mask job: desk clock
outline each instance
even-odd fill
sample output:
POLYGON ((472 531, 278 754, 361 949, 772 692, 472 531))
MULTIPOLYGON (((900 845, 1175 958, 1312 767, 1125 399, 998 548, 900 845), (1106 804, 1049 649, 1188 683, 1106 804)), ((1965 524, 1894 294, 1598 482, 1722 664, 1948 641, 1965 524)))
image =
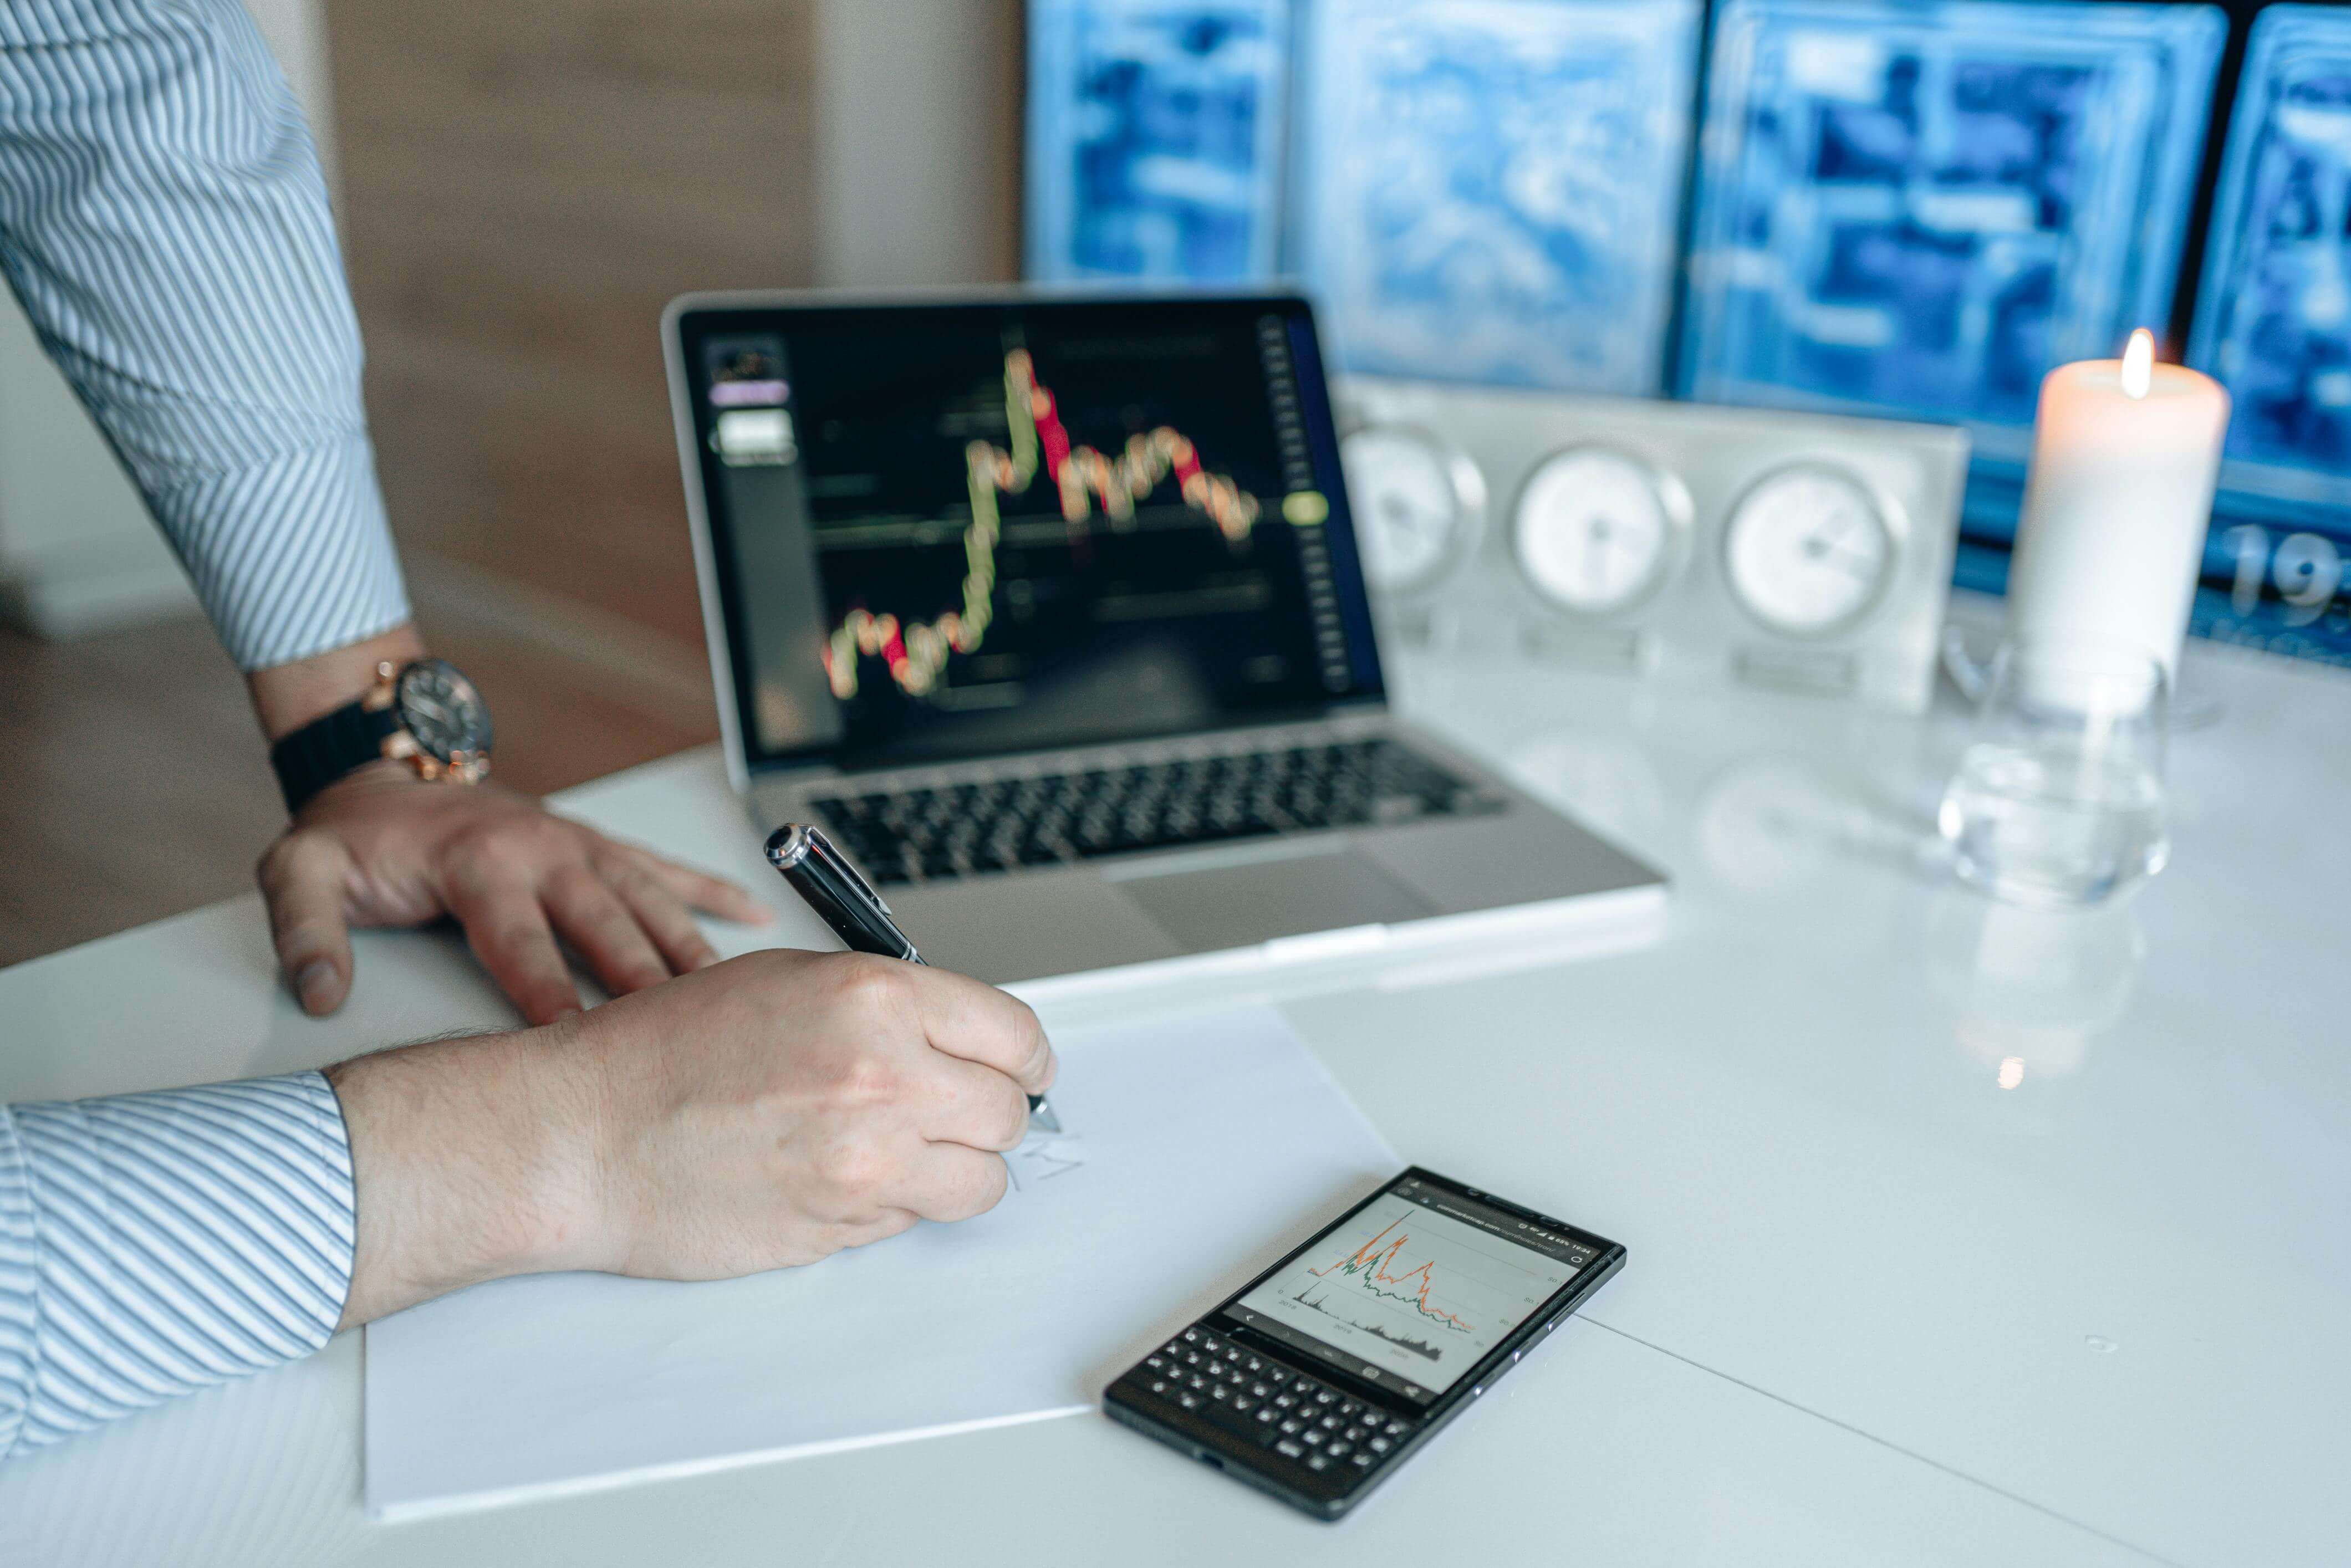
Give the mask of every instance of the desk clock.
POLYGON ((1443 643, 1506 642, 1534 656, 1616 666, 1664 680, 1749 683, 1844 695, 1898 711, 1919 711, 1929 698, 1970 448, 1966 433, 1943 425, 1354 376, 1341 383, 1349 495, 1373 584, 1402 634, 1443 643))

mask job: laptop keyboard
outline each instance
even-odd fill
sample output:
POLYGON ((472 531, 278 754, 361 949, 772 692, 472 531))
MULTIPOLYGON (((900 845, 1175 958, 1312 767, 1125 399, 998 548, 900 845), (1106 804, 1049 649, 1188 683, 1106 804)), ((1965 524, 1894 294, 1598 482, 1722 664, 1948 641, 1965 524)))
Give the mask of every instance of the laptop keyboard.
POLYGON ((1395 739, 1377 737, 932 788, 819 797, 811 802, 834 837, 876 884, 915 883, 1172 847, 1356 826, 1384 825, 1501 809, 1502 802, 1395 739))

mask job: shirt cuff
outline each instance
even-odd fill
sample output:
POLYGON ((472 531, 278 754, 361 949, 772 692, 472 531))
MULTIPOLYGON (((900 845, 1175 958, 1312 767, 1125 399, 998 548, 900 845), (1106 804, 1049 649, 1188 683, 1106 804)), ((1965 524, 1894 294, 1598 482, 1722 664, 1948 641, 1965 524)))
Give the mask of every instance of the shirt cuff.
POLYGON ((372 444, 363 434, 354 433, 318 444, 278 453, 248 465, 149 489, 149 499, 226 649, 242 672, 287 664, 380 634, 409 621, 411 612, 375 470, 372 444))
POLYGON ((339 1103, 321 1073, 311 1072, 220 1085, 0 1110, 0 1455, 47 1443, 159 1401, 310 1354, 332 1336, 349 1291, 356 1242, 352 1163, 339 1103))

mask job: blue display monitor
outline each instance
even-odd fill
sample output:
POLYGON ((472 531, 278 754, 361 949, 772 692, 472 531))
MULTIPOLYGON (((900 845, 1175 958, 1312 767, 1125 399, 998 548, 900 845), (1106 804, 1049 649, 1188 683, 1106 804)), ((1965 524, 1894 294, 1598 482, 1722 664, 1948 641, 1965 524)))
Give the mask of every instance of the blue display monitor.
POLYGON ((1969 533, 1979 539, 2011 540, 2040 380, 2057 362, 2116 353, 2134 327, 2168 321, 2227 23, 2216 6, 1949 0, 1729 0, 1719 14, 1704 129, 1679 384, 1692 398, 1913 417, 1968 425, 1979 454, 1969 498, 1969 533))
POLYGON ((1290 0, 1031 0, 1027 169, 1027 274, 1048 282, 1132 280, 1143 284, 1228 283, 1270 279, 1277 268, 1290 27, 1290 0))
POLYGON ((2215 200, 2189 361, 2222 382, 2233 403, 2220 500, 2197 611, 2198 630, 2211 636, 2351 664, 2351 593, 2345 565, 2351 553, 2351 8, 2274 5, 2255 19, 2215 200))
POLYGON ((1631 393, 1661 392, 1689 137, 1700 13, 1699 0, 1318 0, 1307 13, 1292 237, 1299 271, 1318 298, 1337 359, 1355 371, 1631 393))

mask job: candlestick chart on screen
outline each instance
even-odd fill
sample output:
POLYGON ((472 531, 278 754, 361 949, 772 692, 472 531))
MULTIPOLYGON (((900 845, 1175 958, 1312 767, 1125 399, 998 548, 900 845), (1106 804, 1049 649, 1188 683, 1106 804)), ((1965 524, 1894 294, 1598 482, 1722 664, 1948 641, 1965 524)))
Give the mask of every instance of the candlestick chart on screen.
MULTIPOLYGON (((907 584, 897 603, 852 603, 831 626, 821 653, 832 693, 843 700, 856 697, 874 662, 905 697, 941 697, 951 656, 983 653, 999 623, 1008 544, 1027 546, 1018 595, 1025 604, 1066 585, 1051 580, 1083 576, 1094 562, 1094 535, 1176 530, 1218 541, 1228 563, 1245 567, 1262 508, 1259 497, 1209 465, 1209 456, 1175 423, 1158 423, 1093 445, 1072 432, 1056 393, 1041 381, 1030 350, 1014 346, 1003 355, 1000 394, 1005 439, 973 435, 960 448, 968 514, 951 540, 934 524, 917 521, 897 548, 953 551, 961 575, 945 603, 917 601, 918 585, 907 584)), ((1257 608, 1265 594, 1244 570, 1199 585, 1193 608, 1257 608)), ((1185 608, 1161 593, 1156 609, 1185 608)))

